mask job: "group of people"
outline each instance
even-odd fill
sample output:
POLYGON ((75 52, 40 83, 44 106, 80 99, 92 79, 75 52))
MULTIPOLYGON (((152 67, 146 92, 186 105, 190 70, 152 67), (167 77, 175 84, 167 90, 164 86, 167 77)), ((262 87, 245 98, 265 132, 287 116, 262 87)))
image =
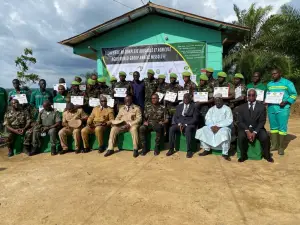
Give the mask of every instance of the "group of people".
POLYGON ((157 80, 152 69, 147 70, 147 78, 140 80, 140 75, 137 71, 133 73, 133 81, 126 81, 126 72, 119 72, 119 81, 114 77, 109 78, 111 86, 108 86, 105 78, 94 74, 86 81, 86 90, 82 90, 82 81, 80 77, 75 77, 70 89, 65 89, 65 79, 60 79, 57 91, 49 92, 46 88, 46 81, 42 79, 39 83, 40 88, 29 95, 27 91, 20 88, 20 82, 16 79, 12 81, 15 90, 11 91, 8 95, 3 94, 5 90, 0 89, 0 99, 3 95, 6 101, 12 106, 5 112, 4 123, 9 134, 8 141, 9 156, 13 156, 13 145, 16 135, 24 135, 24 152, 29 155, 37 154, 41 145, 41 136, 49 135, 51 144, 51 154, 63 154, 69 151, 67 137, 73 135, 76 153, 87 152, 91 150, 89 144, 89 134, 95 134, 99 147, 99 153, 105 153, 105 157, 112 155, 116 147, 118 134, 122 132, 130 132, 133 144, 133 156, 146 155, 149 151, 149 144, 146 137, 152 131, 156 132, 154 155, 160 154, 160 142, 166 135, 169 139, 169 150, 166 155, 170 156, 174 153, 176 140, 180 133, 186 137, 187 158, 192 158, 194 150, 192 143, 197 138, 203 151, 198 155, 203 156, 210 154, 212 149, 222 150, 223 159, 231 161, 229 151, 232 142, 236 140, 241 152, 240 162, 247 160, 248 143, 253 143, 257 140, 261 142, 263 157, 269 162, 273 162, 269 149, 277 150, 280 155, 284 155, 284 140, 287 134, 287 127, 290 111, 290 105, 296 101, 297 93, 292 82, 282 77, 279 69, 272 70, 272 81, 265 85, 261 82, 260 72, 254 72, 251 83, 245 86, 243 74, 238 73, 234 75, 233 83, 227 81, 227 75, 224 71, 217 74, 217 79, 213 78, 214 68, 207 68, 205 74, 201 74, 198 86, 191 80, 191 72, 182 72, 184 85, 180 86, 177 81, 177 74, 170 73, 170 83, 165 83, 166 75, 159 75, 157 80), (267 104, 262 99, 257 100, 257 91, 263 91, 265 97, 267 93, 278 92, 282 93, 282 100, 279 104, 273 103, 267 104), (195 92, 205 92, 209 98, 205 101, 195 101, 194 96, 195 92), (266 122, 266 104, 270 124, 271 141, 264 127, 266 122), (26 94, 29 104, 21 104, 15 96, 19 94, 26 94), (53 103, 65 103, 66 107, 61 113, 53 108, 53 103), (117 88, 126 88, 126 97, 115 97, 117 88), (173 101, 162 98, 167 92, 176 93, 177 98, 173 101), (72 96, 83 96, 83 104, 77 105, 72 102, 72 96), (103 135, 110 128, 109 142, 107 148, 104 144, 103 135), (92 98, 99 99, 100 106, 91 107, 88 101, 92 98), (225 95, 215 90, 220 87, 227 87, 229 92, 225 95), (186 90, 182 101, 178 101, 178 92, 186 90), (114 99, 114 106, 108 107, 108 99, 114 99), (56 149, 57 136, 59 138, 61 149, 56 149))

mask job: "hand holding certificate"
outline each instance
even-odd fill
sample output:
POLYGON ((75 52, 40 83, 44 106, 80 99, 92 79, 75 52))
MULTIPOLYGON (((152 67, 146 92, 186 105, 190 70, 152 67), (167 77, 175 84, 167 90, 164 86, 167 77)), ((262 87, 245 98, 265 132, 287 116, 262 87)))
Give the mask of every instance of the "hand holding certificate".
POLYGON ((179 91, 178 94, 178 100, 183 100, 183 98, 186 93, 189 93, 189 90, 185 90, 183 91, 179 91))
POLYGON ((267 91, 266 96, 265 102, 271 104, 280 104, 282 102, 284 94, 284 92, 268 92, 267 91))
POLYGON ((229 91, 229 87, 215 87, 214 90, 214 96, 217 94, 221 94, 223 98, 228 98, 229 91))
POLYGON ((96 107, 100 105, 100 100, 97 98, 89 98, 89 106, 94 107, 96 107))
POLYGON ((240 86, 236 88, 235 89, 235 99, 236 99, 242 96, 242 90, 240 86))
POLYGON ((109 98, 108 100, 107 98, 107 105, 112 108, 114 108, 114 99, 113 98, 109 98))
POLYGON ((171 102, 175 102, 177 97, 177 93, 173 92, 171 92, 167 91, 165 96, 165 100, 171 102))
POLYGON ((12 98, 18 100, 20 104, 27 104, 28 103, 27 98, 25 94, 17 94, 12 98))
POLYGON ((194 92, 194 102, 208 102, 208 92, 194 92))
POLYGON ((72 104, 82 106, 84 102, 84 97, 82 96, 71 96, 71 103, 74 103, 72 104))
POLYGON ((115 93, 114 96, 115 97, 126 97, 126 95, 127 89, 125 88, 114 88, 115 93))

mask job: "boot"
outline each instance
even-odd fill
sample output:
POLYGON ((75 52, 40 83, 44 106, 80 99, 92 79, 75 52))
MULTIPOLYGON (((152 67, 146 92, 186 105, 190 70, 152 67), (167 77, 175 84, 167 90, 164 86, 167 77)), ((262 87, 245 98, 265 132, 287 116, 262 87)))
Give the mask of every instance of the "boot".
POLYGON ((133 151, 133 156, 134 158, 138 157, 139 154, 137 149, 136 149, 134 150, 133 151))
POLYGON ((38 153, 38 149, 37 146, 35 146, 32 148, 31 155, 34 155, 38 153))
POLYGON ((100 146, 98 149, 98 153, 100 154, 104 152, 105 151, 105 147, 104 146, 100 146))
POLYGON ((107 157, 113 154, 114 154, 114 150, 108 150, 104 156, 105 157, 107 157))
POLYGON ((143 144, 143 146, 142 150, 141 155, 144 156, 146 155, 148 151, 146 145, 147 144, 143 144))
POLYGON ((169 150, 166 154, 166 156, 170 156, 174 154, 174 150, 173 149, 169 149, 169 150))
POLYGON ((56 146, 52 146, 51 149, 51 155, 53 156, 57 154, 56 151, 56 146))
POLYGON ((12 157, 14 154, 13 150, 14 149, 10 148, 8 150, 8 157, 12 157))
POLYGON ((278 154, 280 155, 284 155, 284 145, 285 137, 287 136, 283 135, 279 135, 279 145, 278 154))
POLYGON ((156 156, 160 154, 159 146, 156 146, 154 150, 154 155, 156 156))
POLYGON ((31 156, 30 145, 24 145, 23 149, 23 153, 27 154, 25 155, 31 156))
POLYGON ((187 151, 186 159, 187 158, 192 158, 193 154, 193 152, 191 151, 187 151))
POLYGON ((279 134, 278 133, 274 133, 272 134, 271 135, 271 147, 270 151, 274 151, 278 150, 278 145, 279 143, 278 144, 279 139, 278 141, 279 136, 278 138, 279 134))

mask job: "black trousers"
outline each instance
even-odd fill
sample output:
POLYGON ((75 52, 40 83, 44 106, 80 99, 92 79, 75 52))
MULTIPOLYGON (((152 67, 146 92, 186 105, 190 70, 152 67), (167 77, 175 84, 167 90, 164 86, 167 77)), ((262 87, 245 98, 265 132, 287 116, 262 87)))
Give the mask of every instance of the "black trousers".
MULTIPOLYGON (((256 135, 256 139, 258 139, 259 140, 262 147, 262 152, 263 156, 265 159, 269 159, 271 157, 270 154, 270 139, 266 131, 266 130, 263 129, 259 131, 260 132, 256 135)), ((247 155, 248 147, 249 140, 248 140, 246 132, 243 130, 239 130, 238 135, 238 145, 241 152, 241 157, 245 159, 247 159, 247 155)))
MULTIPOLYGON (((189 125, 184 127, 183 132, 185 134, 186 138, 187 151, 192 151, 191 147, 192 141, 193 138, 195 137, 196 125, 189 125)), ((172 125, 169 131, 169 137, 170 149, 174 149, 175 148, 176 138, 176 134, 180 132, 180 128, 177 124, 173 124, 175 125, 172 125)))
POLYGON ((144 125, 140 126, 139 131, 140 142, 143 146, 146 145, 146 137, 149 132, 154 131, 156 132, 156 140, 155 138, 156 147, 159 147, 161 138, 163 136, 164 132, 164 126, 157 123, 158 124, 150 124, 147 126, 144 125))

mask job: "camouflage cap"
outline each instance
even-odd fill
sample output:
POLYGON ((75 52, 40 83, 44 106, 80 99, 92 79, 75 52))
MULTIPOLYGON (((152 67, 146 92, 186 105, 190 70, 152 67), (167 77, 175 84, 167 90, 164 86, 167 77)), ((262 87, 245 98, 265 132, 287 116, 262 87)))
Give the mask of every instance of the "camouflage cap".
POLYGON ((226 73, 222 71, 223 72, 219 72, 217 75, 218 77, 222 77, 226 78, 227 76, 227 74, 226 73))
POLYGON ((203 74, 200 75, 200 80, 208 81, 208 79, 207 75, 203 74))

